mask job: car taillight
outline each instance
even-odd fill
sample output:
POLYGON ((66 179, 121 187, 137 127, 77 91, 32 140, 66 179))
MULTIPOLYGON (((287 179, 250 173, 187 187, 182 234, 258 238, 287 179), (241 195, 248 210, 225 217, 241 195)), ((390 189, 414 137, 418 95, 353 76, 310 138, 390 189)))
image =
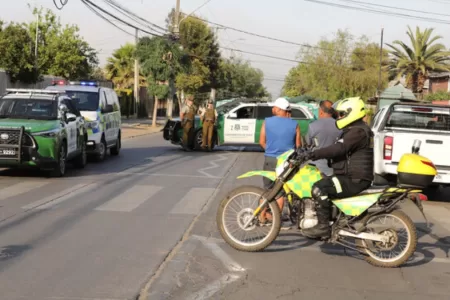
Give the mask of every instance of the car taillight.
POLYGON ((383 156, 384 160, 390 160, 392 159, 393 147, 393 137, 389 136, 386 136, 384 139, 383 156))

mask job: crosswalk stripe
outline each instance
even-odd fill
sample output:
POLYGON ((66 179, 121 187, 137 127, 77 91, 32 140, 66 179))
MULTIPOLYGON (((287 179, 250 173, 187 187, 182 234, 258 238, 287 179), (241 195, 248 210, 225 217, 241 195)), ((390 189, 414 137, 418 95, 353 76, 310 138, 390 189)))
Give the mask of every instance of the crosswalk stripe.
POLYGON ((195 215, 199 213, 203 206, 211 195, 214 193, 215 189, 213 188, 192 188, 172 209, 170 212, 172 214, 191 214, 195 215))
POLYGON ((38 181, 24 181, 1 189, 0 196, 0 200, 4 200, 11 197, 26 193, 33 190, 41 187, 49 183, 50 182, 38 181))
POLYGON ((62 191, 49 196, 42 199, 34 202, 22 207, 22 209, 28 210, 29 209, 38 209, 42 210, 51 208, 77 195, 91 190, 98 186, 98 184, 89 184, 83 183, 85 184, 78 184, 62 191))
POLYGON ((143 203, 148 200, 162 189, 163 187, 159 186, 147 185, 136 185, 117 196, 111 200, 96 208, 95 210, 102 211, 127 212, 131 212, 143 203))

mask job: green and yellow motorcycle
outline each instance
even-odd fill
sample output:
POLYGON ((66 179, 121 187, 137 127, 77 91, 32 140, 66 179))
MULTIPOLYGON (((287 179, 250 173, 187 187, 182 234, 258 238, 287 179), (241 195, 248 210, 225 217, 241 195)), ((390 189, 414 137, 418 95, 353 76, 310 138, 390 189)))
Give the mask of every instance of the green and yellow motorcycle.
MULTIPOLYGON (((398 184, 393 187, 372 187, 356 196, 349 198, 332 200, 331 224, 332 234, 326 242, 343 246, 363 254, 367 262, 377 267, 398 267, 405 263, 414 253, 417 245, 417 232, 413 220, 398 207, 401 201, 413 201, 426 219, 421 202, 425 197, 420 192, 432 183, 437 173, 435 166, 428 158, 419 155, 421 141, 415 139, 411 153, 407 153, 402 156, 398 165, 398 184)), ((281 215, 279 207, 275 200, 282 196, 287 199, 290 219, 300 230, 317 225, 314 202, 311 196, 312 185, 323 177, 314 164, 307 161, 309 149, 304 148, 285 152, 278 157, 276 171, 250 171, 238 177, 264 176, 275 182, 268 191, 255 186, 241 186, 230 192, 221 202, 217 212, 216 222, 222 237, 230 246, 238 250, 247 252, 260 251, 272 244, 279 234, 281 226, 281 215), (269 224, 260 222, 259 216, 263 211, 272 216, 269 224)))

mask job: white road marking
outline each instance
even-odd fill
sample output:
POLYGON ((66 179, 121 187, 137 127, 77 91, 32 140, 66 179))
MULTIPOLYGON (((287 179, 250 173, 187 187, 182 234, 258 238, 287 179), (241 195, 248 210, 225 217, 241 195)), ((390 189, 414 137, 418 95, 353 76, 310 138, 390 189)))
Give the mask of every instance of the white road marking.
POLYGON ((38 181, 24 181, 1 189, 0 196, 0 200, 4 200, 11 197, 26 193, 33 190, 41 187, 49 183, 50 182, 38 181))
POLYGON ((214 255, 221 260, 221 261, 227 268, 230 272, 242 272, 246 270, 236 262, 221 248, 213 241, 215 240, 210 240, 207 238, 200 236, 193 235, 192 237, 202 242, 202 243, 205 247, 209 248, 214 255))
POLYGON ((218 168, 221 166, 216 163, 222 161, 229 159, 228 158, 228 157, 221 154, 216 155, 220 158, 213 160, 209 161, 210 166, 203 168, 198 170, 198 172, 208 177, 214 177, 213 175, 209 174, 209 173, 205 171, 213 169, 218 168))
POLYGON ((187 175, 181 174, 171 174, 157 173, 133 172, 121 172, 120 175, 125 174, 134 175, 153 176, 158 176, 173 177, 177 177, 196 178, 202 178, 207 179, 205 178, 217 179, 221 179, 224 177, 208 176, 193 175, 185 174, 187 175))
POLYGON ((232 272, 244 272, 247 270, 241 266, 236 262, 223 250, 214 242, 218 239, 211 239, 201 236, 193 235, 192 238, 199 240, 204 246, 211 250, 212 253, 226 266, 230 273, 224 275, 220 278, 208 284, 202 289, 190 295, 187 299, 191 300, 199 300, 208 299, 220 290, 224 288, 224 286, 238 280, 242 276, 232 272))
POLYGON ((172 214, 188 214, 197 215, 201 210, 203 206, 209 198, 214 192, 216 188, 192 188, 172 209, 170 212, 172 214))
POLYGON ((229 273, 230 274, 226 274, 217 280, 209 284, 199 291, 191 295, 191 296, 187 298, 185 299, 192 300, 198 300, 209 299, 226 285, 231 283, 239 279, 240 277, 241 276, 235 274, 229 273))
POLYGON ((160 191, 163 187, 159 186, 147 185, 136 185, 120 194, 111 200, 96 208, 95 210, 102 211, 125 212, 131 212, 160 191))
POLYGON ((45 209, 49 209, 80 194, 91 190, 97 187, 100 184, 87 184, 79 184, 71 187, 60 192, 54 194, 45 198, 31 203, 22 207, 22 209, 28 210, 31 209, 38 209, 42 210, 45 209))

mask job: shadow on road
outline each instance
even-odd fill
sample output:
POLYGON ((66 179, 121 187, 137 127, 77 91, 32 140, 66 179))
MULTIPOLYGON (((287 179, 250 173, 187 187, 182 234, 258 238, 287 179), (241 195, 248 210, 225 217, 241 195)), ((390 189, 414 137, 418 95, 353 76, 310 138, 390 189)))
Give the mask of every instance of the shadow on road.
POLYGON ((3 262, 8 260, 13 259, 19 256, 23 253, 31 249, 31 246, 27 245, 11 245, 3 247, 2 247, 0 251, 0 262, 3 262))

